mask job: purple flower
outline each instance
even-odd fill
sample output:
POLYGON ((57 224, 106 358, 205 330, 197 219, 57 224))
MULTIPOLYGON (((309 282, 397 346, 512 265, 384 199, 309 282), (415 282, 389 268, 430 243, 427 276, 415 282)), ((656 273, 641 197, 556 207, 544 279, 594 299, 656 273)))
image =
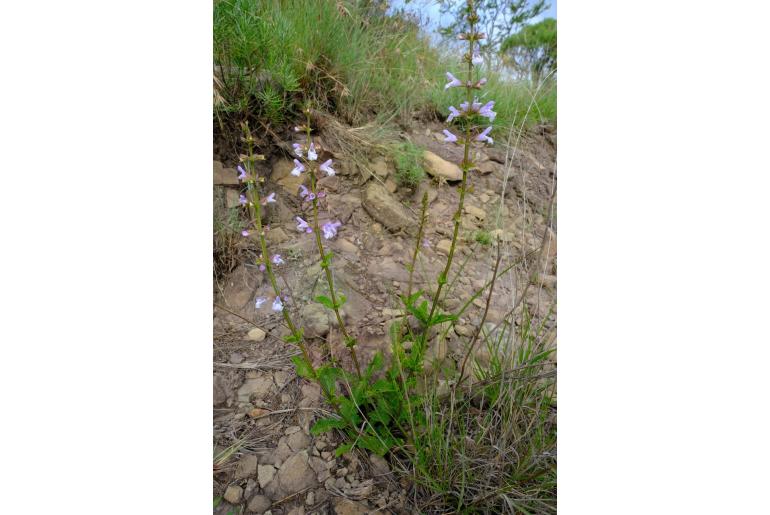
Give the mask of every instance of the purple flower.
POLYGON ((317 195, 311 192, 312 193, 309 193, 306 199, 306 201, 311 201, 317 198, 317 195))
POLYGON ((484 142, 485 141, 491 144, 493 144, 493 139, 487 135, 491 131, 492 127, 490 126, 477 136, 475 138, 476 141, 484 142))
POLYGON ((320 199, 325 197, 326 196, 326 192, 322 190, 317 193, 317 198, 319 198, 320 199))
POLYGON ((239 202, 241 205, 245 205, 249 202, 248 201, 245 195, 241 194, 240 194, 239 198, 239 202))
POLYGON ((483 63, 483 59, 478 50, 473 53, 472 58, 472 64, 475 66, 479 66, 483 63))
POLYGON ((279 296, 278 297, 277 295, 272 304, 272 307, 273 311, 279 312, 283 311, 283 305, 281 300, 279 296))
POLYGON ((274 203, 276 202, 275 197, 275 193, 273 192, 271 192, 267 197, 262 200, 262 204, 265 205, 269 203, 274 203))
POLYGON ((480 87, 485 85, 487 82, 487 78, 481 78, 475 85, 476 87, 480 87))
POLYGON ((308 224, 308 223, 298 216, 294 218, 298 221, 297 228, 298 231, 303 231, 307 233, 311 233, 313 231, 312 229, 308 224))
POLYGON ((285 262, 282 258, 280 254, 275 254, 277 255, 272 256, 271 260, 273 264, 278 265, 284 264, 285 262))
POLYGON ((267 298, 263 296, 261 297, 257 297, 255 300, 255 307, 256 309, 260 309, 263 304, 267 301, 267 298))
POLYGON ((266 268, 265 264, 260 264, 258 268, 259 268, 260 271, 265 271, 266 269, 266 268))
POLYGON ((445 122, 449 123, 456 117, 458 117, 462 114, 453 106, 449 106, 450 115, 449 116, 445 122))
POLYGON ((295 176, 299 176, 304 170, 305 172, 305 166, 296 159, 293 160, 293 161, 295 165, 294 169, 291 171, 291 175, 295 176))
POLYGON ((457 137, 448 130, 446 128, 442 131, 446 137, 443 141, 451 143, 457 141, 457 137))
POLYGON ((329 159, 319 166, 320 170, 326 172, 327 176, 332 176, 336 174, 336 171, 330 166, 332 163, 332 159, 329 159))
POLYGON ((323 224, 322 229, 324 234, 324 238, 328 240, 334 237, 337 233, 337 229, 342 225, 341 222, 329 222, 323 224))
POLYGON ((247 179, 247 174, 244 168, 239 164, 237 167, 238 173, 239 171, 238 179, 242 181, 247 179))
POLYGON ((301 144, 297 143, 293 143, 292 146, 294 149, 294 153, 299 157, 303 157, 301 144))
POLYGON ((300 184, 299 187, 300 191, 299 192, 299 196, 304 199, 308 194, 308 189, 302 184, 300 184))
POLYGON ((241 234, 243 235, 241 236, 247 237, 249 236, 249 232, 245 229, 243 230, 242 230, 241 234))
POLYGON ((317 158, 317 154, 313 143, 312 141, 308 150, 308 159, 311 161, 315 161, 317 158))
POLYGON ((425 248, 429 248, 431 247, 430 242, 428 239, 429 238, 423 238, 423 241, 422 246, 425 248))
POLYGON ((447 78, 450 82, 445 85, 445 90, 450 88, 451 87, 457 87, 462 86, 462 84, 460 80, 455 77, 452 73, 448 72, 446 72, 446 76, 447 78))
POLYGON ((495 101, 489 101, 483 106, 478 110, 479 115, 486 117, 491 121, 489 122, 494 121, 496 116, 496 112, 492 111, 493 106, 494 108, 495 101))

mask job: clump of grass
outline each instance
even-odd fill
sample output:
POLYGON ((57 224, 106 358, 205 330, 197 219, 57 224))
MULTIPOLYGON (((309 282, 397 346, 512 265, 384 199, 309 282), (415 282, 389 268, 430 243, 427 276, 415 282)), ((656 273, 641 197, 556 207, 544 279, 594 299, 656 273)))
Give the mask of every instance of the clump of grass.
POLYGON ((425 178, 425 172, 422 166, 422 160, 423 150, 416 146, 409 141, 393 147, 392 152, 396 170, 395 177, 398 184, 412 188, 418 185, 425 178))
POLYGON ((475 241, 482 245, 487 245, 485 246, 491 245, 493 241, 492 236, 490 232, 482 229, 475 232, 473 236, 475 241))

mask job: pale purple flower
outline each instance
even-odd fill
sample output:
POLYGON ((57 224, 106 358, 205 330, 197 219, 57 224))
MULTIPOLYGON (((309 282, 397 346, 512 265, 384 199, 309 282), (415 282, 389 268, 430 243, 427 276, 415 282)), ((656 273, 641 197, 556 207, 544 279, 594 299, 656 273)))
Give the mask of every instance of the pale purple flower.
POLYGON ((269 203, 274 203, 276 202, 275 197, 275 193, 273 192, 272 191, 269 195, 262 200, 262 204, 265 205, 269 203))
POLYGON ((243 230, 242 230, 241 234, 243 235, 241 236, 247 237, 249 236, 249 232, 245 229, 243 230))
POLYGON ((446 72, 446 76, 449 81, 450 79, 450 82, 445 85, 445 90, 450 88, 451 87, 457 87, 462 86, 462 82, 458 79, 451 73, 450 72, 446 72))
POLYGON ((487 82, 487 78, 482 78, 477 82, 475 86, 477 87, 484 86, 487 82))
POLYGON ((278 297, 277 295, 272 304, 272 307, 273 311, 279 312, 283 311, 283 305, 281 300, 279 296, 278 297))
POLYGON ((306 201, 312 201, 317 198, 317 195, 311 192, 307 195, 306 201))
POLYGON ((308 194, 308 189, 302 184, 300 184, 299 187, 300 191, 299 192, 299 196, 304 199, 308 194))
POLYGON ((491 144, 493 144, 493 139, 487 135, 491 131, 492 127, 490 126, 477 136, 475 138, 476 141, 484 142, 485 141, 491 144))
POLYGON ((239 202, 241 205, 245 205, 249 202, 248 201, 245 195, 241 194, 239 196, 239 202))
POLYGON ((428 238, 424 238, 423 241, 422 246, 425 248, 429 248, 431 247, 430 242, 428 238))
POLYGON ((259 268, 259 270, 264 272, 266 269, 266 265, 264 264, 260 264, 258 268, 259 268))
POLYGON ((475 51, 472 56, 472 64, 475 66, 480 66, 484 62, 482 57, 478 51, 475 51))
POLYGON ((306 221, 301 218, 297 216, 297 217, 294 218, 298 221, 297 228, 298 231, 303 231, 307 233, 311 233, 313 231, 306 221))
POLYGON ((304 170, 305 172, 305 166, 300 162, 296 159, 293 160, 293 161, 295 165, 294 169, 291 171, 291 175, 295 176, 299 176, 304 170))
POLYGON ((312 141, 308 150, 308 158, 310 161, 314 161, 317 159, 317 155, 314 144, 312 141))
POLYGON ((327 176, 332 176, 336 174, 336 172, 332 167, 331 169, 332 159, 329 159, 319 166, 320 170, 326 172, 327 176))
POLYGON ((489 122, 494 121, 496 116, 496 112, 492 111, 493 106, 494 108, 495 101, 489 101, 483 106, 478 110, 479 115, 486 117, 491 121, 489 122))
POLYGON ((477 101, 479 100, 475 98, 474 97, 474 102, 470 105, 470 109, 467 101, 460 104, 460 107, 464 113, 470 112, 473 112, 478 111, 481 106, 481 103, 477 101))
POLYGON ((272 256, 271 260, 273 264, 278 265, 284 264, 285 262, 282 258, 280 254, 275 254, 277 255, 272 256))
POLYGON ((326 192, 322 190, 317 193, 317 198, 319 198, 320 199, 325 197, 326 196, 326 192))
POLYGON ((458 117, 462 114, 453 106, 449 106, 450 115, 449 116, 445 122, 449 123, 456 117, 458 117))
POLYGON ((301 132, 302 130, 299 126, 295 126, 294 129, 295 132, 301 132))
POLYGON ((334 237, 337 233, 337 229, 342 225, 341 222, 329 222, 323 224, 322 229, 324 234, 324 238, 328 240, 334 237))
POLYGON ((303 157, 302 150, 302 145, 298 143, 293 143, 292 146, 294 149, 294 153, 299 157, 303 157))
POLYGON ((243 181, 247 179, 247 174, 244 168, 239 164, 237 167, 238 173, 239 171, 238 179, 243 181))
POLYGON ((263 297, 257 297, 255 300, 255 307, 256 309, 260 309, 263 304, 267 301, 267 297, 261 296, 263 297))
POLYGON ((446 137, 443 141, 451 143, 457 141, 457 137, 447 129, 445 129, 442 131, 446 137))

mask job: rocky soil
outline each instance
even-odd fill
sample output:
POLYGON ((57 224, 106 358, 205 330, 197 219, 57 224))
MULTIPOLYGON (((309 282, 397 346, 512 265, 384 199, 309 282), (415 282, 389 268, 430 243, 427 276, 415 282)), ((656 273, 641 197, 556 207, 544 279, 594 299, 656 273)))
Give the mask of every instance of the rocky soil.
MULTIPOLYGON (((268 304, 255 311, 254 299, 259 296, 274 297, 266 279, 253 263, 258 254, 256 240, 238 237, 236 267, 214 280, 214 481, 215 513, 323 514, 410 513, 406 483, 401 483, 386 459, 354 451, 336 459, 333 452, 339 443, 332 434, 312 437, 308 428, 327 408, 317 387, 295 376, 290 359, 298 351, 281 340, 288 331, 268 304)), ((387 324, 400 315, 397 295, 405 291, 422 195, 427 190, 430 203, 424 245, 415 276, 416 288, 431 290, 448 251, 460 176, 456 163, 462 159, 462 149, 442 143, 441 125, 423 125, 404 136, 427 150, 424 163, 430 176, 413 191, 397 185, 393 163, 376 156, 362 169, 349 165, 340 152, 328 149, 318 158, 334 157, 338 175, 319 181, 328 194, 321 218, 343 222, 337 237, 327 243, 335 252, 332 269, 339 288, 349 298, 343 309, 348 330, 358 338, 362 363, 378 351, 389 354, 387 324)), ((462 220, 462 239, 453 272, 463 269, 443 303, 447 310, 455 310, 490 278, 496 254, 495 247, 473 241, 481 229, 501 238, 502 265, 521 258, 524 264, 498 280, 486 321, 493 326, 503 320, 525 290, 524 303, 536 319, 555 326, 556 298, 556 238, 554 218, 546 227, 555 170, 555 134, 544 128, 514 139, 509 148, 503 141, 477 155, 478 170, 472 173, 462 220), (524 288, 536 270, 537 288, 524 288)), ((331 354, 350 367, 335 320, 312 299, 326 290, 312 236, 297 231, 294 217, 303 211, 298 189, 301 179, 288 174, 293 166, 285 142, 264 162, 260 174, 267 178, 266 191, 275 191, 278 202, 267 207, 269 245, 287 261, 278 267, 279 281, 288 293, 286 303, 312 340, 313 359, 319 363, 331 354)), ((239 187, 233 155, 215 151, 214 174, 215 217, 238 208, 239 187)), ((435 367, 461 356, 463 342, 485 307, 484 297, 476 300, 443 342, 433 342, 427 358, 435 367)), ((482 345, 476 356, 481 365, 489 357, 482 345)))

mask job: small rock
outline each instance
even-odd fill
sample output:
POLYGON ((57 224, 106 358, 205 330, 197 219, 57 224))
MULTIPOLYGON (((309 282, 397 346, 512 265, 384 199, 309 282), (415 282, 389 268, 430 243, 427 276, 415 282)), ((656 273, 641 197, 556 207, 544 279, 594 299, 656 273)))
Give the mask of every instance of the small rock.
POLYGON ((248 412, 248 416, 252 418, 257 418, 267 414, 271 412, 270 411, 266 409, 262 408, 253 408, 248 412))
POLYGON ((329 333, 330 327, 329 315, 325 307, 317 303, 310 303, 303 307, 301 311, 301 316, 308 334, 312 336, 323 337, 329 333))
POLYGON ((258 465, 257 475, 260 488, 264 488, 269 482, 273 480, 276 470, 272 465, 258 465))
POLYGON ((388 463, 384 458, 378 455, 374 454, 370 454, 369 456, 372 467, 372 472, 376 475, 384 475, 389 473, 390 471, 388 463))
POLYGON ((496 171, 501 168, 500 165, 490 160, 484 161, 476 165, 476 169, 478 172, 484 175, 492 173, 496 171))
POLYGON ((445 160, 432 152, 426 150, 423 155, 425 169, 431 176, 438 177, 442 177, 450 181, 457 181, 462 180, 462 170, 455 164, 445 160))
POLYGON ((321 451, 327 447, 328 445, 328 443, 326 441, 322 440, 317 440, 315 443, 315 448, 321 451))
POLYGON ((301 427, 294 425, 296 426, 291 426, 287 427, 284 431, 284 434, 288 436, 289 435, 293 434, 299 431, 301 431, 301 427))
POLYGON ((225 404, 227 401, 227 391, 225 386, 225 382, 222 376, 217 374, 218 375, 214 375, 213 382, 213 406, 219 406, 225 404))
POLYGON ((451 241, 447 239, 444 239, 440 241, 439 242, 436 246, 437 251, 443 253, 443 254, 448 256, 451 246, 451 241))
POLYGON ((306 488, 312 487, 317 484, 315 474, 308 464, 309 457, 307 451, 303 451, 290 456, 277 472, 277 477, 283 490, 288 495, 296 493, 306 488))
POLYGON ((213 183, 216 185, 239 185, 239 183, 235 169, 229 168, 225 168, 221 162, 217 161, 213 161, 213 183))
POLYGON ((293 160, 282 158, 273 163, 272 170, 271 179, 284 189, 289 195, 296 195, 299 189, 299 185, 303 183, 305 173, 297 177, 291 175, 291 171, 294 167, 293 160))
POLYGON ((257 456, 250 454, 244 456, 238 461, 235 472, 235 479, 245 479, 251 477, 257 473, 257 469, 258 461, 257 456))
POLYGON ((310 438, 297 427, 297 431, 288 436, 286 440, 288 445, 294 452, 298 452, 302 450, 307 448, 311 443, 310 438))
POLYGON ((342 467, 337 470, 336 475, 339 478, 344 477, 348 472, 348 468, 346 467, 342 467))
MULTIPOLYGON (((415 224, 414 217, 385 187, 372 181, 367 187, 363 195, 362 205, 373 219, 384 225, 391 231, 408 230, 413 229, 415 224)), ((371 231, 375 232, 373 226, 371 231)))
POLYGON ((344 498, 338 498, 338 499, 334 506, 334 511, 336 515, 365 515, 371 511, 368 508, 360 503, 344 498))
POLYGON ((482 203, 486 203, 490 200, 490 196, 485 193, 482 193, 479 197, 479 198, 482 203))
POLYGON ((333 243, 337 250, 342 251, 340 252, 356 255, 359 250, 357 246, 348 240, 343 238, 340 238, 333 243))
POLYGON ((247 511, 259 514, 263 514, 270 508, 272 503, 269 498, 263 495, 255 495, 249 502, 247 507, 247 511))
POLYGON ((470 337, 472 334, 472 329, 470 326, 464 325, 455 325, 454 328, 455 332, 460 336, 470 337))
POLYGON ((287 514, 288 515, 305 515, 305 511, 304 506, 299 506, 290 510, 287 514))
POLYGON ((263 329, 256 327, 252 329, 246 334, 249 340, 260 342, 265 339, 266 333, 263 329))
POLYGON ((257 482, 250 478, 247 482, 246 486, 244 490, 244 498, 247 498, 253 493, 257 486, 257 482))
POLYGON ((243 362, 244 358, 242 354, 238 352, 235 352, 231 354, 229 358, 229 362, 233 364, 239 364, 243 362))
POLYGON ((254 396, 260 399, 266 395, 270 391, 273 386, 273 379, 268 375, 264 375, 253 379, 247 379, 244 383, 238 390, 237 394, 239 402, 249 402, 251 397, 254 396))
POLYGON ((393 179, 389 178, 385 181, 384 185, 387 191, 391 193, 395 193, 398 187, 397 183, 393 180, 393 179))
POLYGON ((284 243, 291 239, 281 227, 271 228, 271 229, 265 233, 265 238, 267 242, 273 245, 284 243))
POLYGON ((243 494, 243 490, 240 486, 236 485, 230 485, 226 490, 223 497, 227 501, 232 504, 238 504, 241 502, 243 494))
POLYGON ((315 493, 311 490, 307 495, 305 501, 305 503, 309 506, 314 504, 315 502, 315 493))
POLYGON ((486 213, 483 209, 470 205, 464 205, 464 211, 472 215, 480 220, 484 220, 486 213))

